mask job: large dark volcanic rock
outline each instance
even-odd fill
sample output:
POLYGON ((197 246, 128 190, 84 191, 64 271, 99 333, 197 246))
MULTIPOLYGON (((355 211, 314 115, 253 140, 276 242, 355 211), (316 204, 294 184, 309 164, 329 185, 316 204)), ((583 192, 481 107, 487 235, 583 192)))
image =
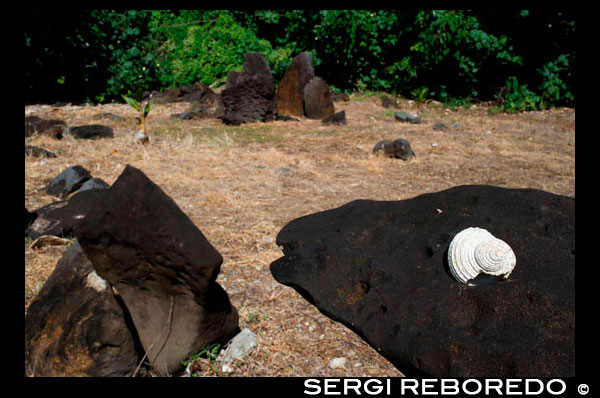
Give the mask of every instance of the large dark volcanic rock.
POLYGON ((91 264, 82 251, 78 243, 74 243, 58 262, 55 269, 29 307, 25 317, 25 374, 35 376, 127 376, 132 375, 142 354, 136 347, 134 332, 129 329, 127 316, 114 295, 110 285, 97 276, 91 264))
POLYGON ((575 351, 575 262, 574 199, 534 189, 507 189, 489 186, 461 186, 401 201, 355 201, 338 208, 293 220, 278 234, 277 243, 282 246, 285 256, 271 263, 271 271, 277 281, 293 287, 326 315, 343 323, 357 333, 407 375, 520 377, 543 376, 574 377, 575 351), (484 228, 510 245, 516 254, 517 264, 508 280, 488 285, 469 287, 454 280, 447 269, 447 249, 452 238, 463 229, 472 226, 484 228))
POLYGON ((256 53, 245 53, 243 70, 239 73, 230 72, 233 74, 227 78, 226 88, 222 93, 223 113, 218 116, 225 124, 238 125, 243 123, 260 121, 265 122, 274 120, 276 111, 275 98, 275 85, 273 81, 271 71, 266 60, 262 54, 256 53))
POLYGON ((192 222, 167 195, 140 170, 128 166, 110 188, 102 190, 102 200, 90 209, 84 219, 75 227, 75 235, 99 275, 115 286, 130 313, 141 342, 154 369, 164 374, 172 373, 181 367, 181 361, 198 352, 204 345, 217 342, 224 343, 238 331, 238 317, 236 309, 231 305, 226 293, 216 281, 223 258, 192 222))

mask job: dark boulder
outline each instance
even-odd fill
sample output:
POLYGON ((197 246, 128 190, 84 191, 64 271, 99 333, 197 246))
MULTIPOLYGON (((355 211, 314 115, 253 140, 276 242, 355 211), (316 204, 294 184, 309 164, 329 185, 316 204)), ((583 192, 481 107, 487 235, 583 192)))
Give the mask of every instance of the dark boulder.
POLYGON ((29 227, 34 221, 37 216, 37 213, 35 212, 29 212, 26 207, 25 210, 25 236, 27 236, 27 230, 29 227))
POLYGON ((383 153, 385 156, 405 160, 407 160, 415 156, 415 154, 411 147, 409 142, 403 139, 398 139, 394 140, 384 140, 377 142, 372 151, 375 154, 383 153))
POLYGON ((114 133, 112 128, 108 126, 96 124, 91 125, 78 126, 69 128, 68 133, 77 139, 88 139, 109 138, 114 138, 114 133))
POLYGON ((322 120, 323 125, 324 124, 331 125, 347 125, 347 119, 346 121, 345 111, 340 111, 322 120))
POLYGON ((133 375, 142 352, 136 348, 135 335, 128 326, 127 315, 114 295, 111 287, 96 274, 90 262, 82 251, 78 243, 73 243, 58 262, 55 269, 27 310, 25 317, 25 374, 31 376, 87 376, 104 377, 133 375))
POLYGON ((60 140, 68 131, 68 127, 65 121, 56 119, 45 119, 35 116, 27 116, 25 119, 25 137, 29 137, 35 135, 46 135, 60 140))
POLYGON ((306 85, 304 89, 304 108, 306 116, 311 119, 324 119, 333 115, 335 112, 334 106, 330 91, 324 79, 318 76, 311 79, 306 85))
POLYGON ((308 52, 303 52, 294 57, 278 86, 277 93, 277 113, 281 116, 294 116, 299 117, 304 116, 303 97, 304 89, 307 83, 315 76, 312 61, 312 55, 308 52))
POLYGON ((397 101, 393 98, 386 96, 385 95, 382 99, 382 104, 381 102, 382 107, 387 108, 395 108, 395 109, 399 108, 397 101))
POLYGON ((65 197, 79 189, 82 185, 84 183, 92 177, 88 170, 78 164, 67 168, 57 176, 51 180, 46 189, 46 194, 61 197, 65 197))
POLYGON ((244 63, 242 71, 233 78, 228 78, 226 88, 221 94, 223 105, 223 112, 219 117, 225 124, 236 125, 244 123, 261 121, 265 122, 274 120, 276 111, 275 98, 275 86, 272 78, 271 71, 266 60, 262 54, 256 53, 246 53, 244 57, 244 63))
POLYGON ((477 185, 461 186, 400 201, 357 200, 338 208, 310 215, 291 221, 278 234, 277 241, 286 256, 271 263, 271 272, 277 281, 293 287, 326 315, 352 329, 408 376, 429 375, 437 377, 570 377, 575 375, 575 258, 574 199, 534 189, 511 189, 477 185), (505 282, 473 287, 461 284, 452 278, 446 259, 449 243, 458 232, 472 226, 484 228, 511 246, 517 258, 516 268, 505 282))
POLYGON ((50 204, 37 209, 33 212, 36 216, 25 230, 25 236, 35 239, 43 235, 52 235, 61 237, 65 237, 72 234, 75 225, 82 220, 89 209, 100 196, 102 190, 95 189, 82 192, 77 192, 67 200, 54 202, 50 204))
POLYGON ((198 352, 204 346, 211 343, 224 343, 238 331, 238 316, 226 293, 216 281, 223 258, 192 222, 167 195, 140 170, 128 165, 113 185, 102 192, 102 200, 90 209, 84 219, 75 227, 75 235, 99 275, 116 287, 131 315, 141 342, 154 369, 163 374, 170 374, 181 368, 181 361, 198 352))

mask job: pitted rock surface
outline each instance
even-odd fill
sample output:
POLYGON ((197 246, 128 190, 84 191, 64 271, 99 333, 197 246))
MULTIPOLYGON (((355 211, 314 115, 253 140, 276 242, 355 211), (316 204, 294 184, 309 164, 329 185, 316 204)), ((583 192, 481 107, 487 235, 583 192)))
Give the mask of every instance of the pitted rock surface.
POLYGON ((283 247, 284 256, 271 264, 271 271, 276 280, 295 289, 326 315, 352 329, 406 375, 445 377, 504 377, 575 376, 575 260, 574 199, 534 189, 511 189, 489 186, 470 185, 457 187, 400 201, 357 200, 340 207, 296 219, 287 224, 277 236, 277 244, 283 247), (459 231, 472 226, 484 228, 511 246, 517 258, 516 267, 506 281, 483 286, 469 287, 454 280, 447 267, 447 252, 450 241, 459 231))

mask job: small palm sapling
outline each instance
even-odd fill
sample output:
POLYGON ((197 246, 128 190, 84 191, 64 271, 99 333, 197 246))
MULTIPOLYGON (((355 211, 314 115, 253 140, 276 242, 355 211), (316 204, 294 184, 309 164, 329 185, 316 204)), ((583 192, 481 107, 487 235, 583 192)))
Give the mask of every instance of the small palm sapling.
POLYGON ((131 96, 122 95, 123 99, 134 109, 139 112, 139 117, 135 118, 140 126, 140 130, 136 132, 135 136, 135 140, 142 143, 146 143, 149 142, 149 138, 147 134, 145 121, 148 114, 150 110, 150 103, 149 101, 144 104, 143 98, 141 94, 142 93, 138 93, 135 98, 131 96))

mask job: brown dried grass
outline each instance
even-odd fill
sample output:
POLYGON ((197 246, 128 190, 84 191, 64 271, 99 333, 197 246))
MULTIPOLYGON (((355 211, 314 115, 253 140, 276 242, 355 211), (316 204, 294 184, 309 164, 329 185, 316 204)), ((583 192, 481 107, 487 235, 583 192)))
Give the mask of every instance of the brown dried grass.
MULTIPOLYGON (((279 230, 289 221, 300 216, 336 207, 356 199, 399 200, 464 184, 489 184, 512 188, 535 188, 574 197, 575 129, 575 109, 560 109, 511 115, 503 114, 489 115, 485 106, 452 111, 433 105, 419 108, 423 124, 409 125, 394 121, 393 110, 382 108, 378 99, 354 96, 349 103, 336 103, 336 111, 345 110, 348 126, 324 126, 317 120, 304 119, 298 122, 253 123, 235 127, 224 125, 217 119, 184 121, 169 118, 170 114, 187 110, 188 104, 155 105, 147 121, 152 144, 144 146, 133 142, 135 112, 126 106, 115 104, 92 107, 27 106, 26 114, 63 119, 71 126, 100 123, 113 126, 116 138, 90 141, 41 137, 26 138, 26 143, 43 147, 56 153, 58 158, 41 161, 27 156, 25 160, 25 206, 31 211, 55 200, 44 193, 43 186, 67 167, 78 163, 111 185, 128 164, 141 169, 173 199, 225 258, 218 281, 226 290, 240 315, 240 326, 250 328, 257 336, 257 349, 230 374, 236 376, 400 376, 400 372, 348 328, 329 320, 292 289, 277 283, 270 274, 269 264, 282 255, 274 240, 279 230), (370 151, 378 140, 397 138, 408 139, 417 156, 407 162, 374 156, 370 151), (442 132, 431 128, 436 122, 455 122, 464 125, 462 130, 442 132), (330 369, 327 362, 340 355, 348 359, 346 369, 330 369), (126 121, 94 120, 94 114, 109 112, 124 117, 126 121)), ((41 252, 33 252, 25 243, 25 303, 27 307, 64 252, 65 247, 51 247, 41 252)), ((401 99, 401 111, 418 112, 401 99)))

